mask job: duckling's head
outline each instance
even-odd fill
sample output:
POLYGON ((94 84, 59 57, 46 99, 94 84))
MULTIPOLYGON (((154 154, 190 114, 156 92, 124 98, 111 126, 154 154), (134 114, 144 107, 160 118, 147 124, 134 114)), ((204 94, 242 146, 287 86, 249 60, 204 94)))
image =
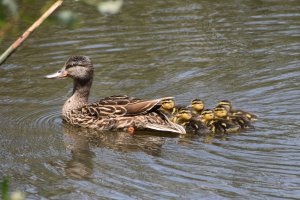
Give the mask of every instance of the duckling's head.
POLYGON ((161 107, 165 110, 171 110, 175 107, 175 103, 173 99, 163 99, 161 102, 161 107))
POLYGON ((226 108, 229 112, 232 108, 232 103, 228 100, 222 100, 218 102, 218 105, 226 107, 226 108))
POLYGON ((216 117, 223 118, 228 116, 228 112, 229 112, 227 108, 225 106, 219 105, 218 106, 214 108, 214 112, 216 117))
POLYGON ((61 78, 70 77, 76 80, 83 80, 81 81, 87 80, 91 80, 93 76, 93 68, 91 60, 86 56, 71 56, 66 62, 61 70, 53 74, 45 76, 45 78, 61 78))
POLYGON ((215 116, 213 111, 209 109, 204 109, 206 110, 203 110, 201 114, 202 118, 203 119, 207 120, 211 120, 214 119, 215 116))
POLYGON ((193 109, 194 110, 198 112, 201 112, 204 108, 204 102, 202 100, 198 99, 194 99, 193 101, 192 99, 191 106, 193 109))
POLYGON ((185 108, 183 108, 179 110, 176 116, 176 118, 180 121, 190 121, 192 119, 192 115, 191 111, 185 108))

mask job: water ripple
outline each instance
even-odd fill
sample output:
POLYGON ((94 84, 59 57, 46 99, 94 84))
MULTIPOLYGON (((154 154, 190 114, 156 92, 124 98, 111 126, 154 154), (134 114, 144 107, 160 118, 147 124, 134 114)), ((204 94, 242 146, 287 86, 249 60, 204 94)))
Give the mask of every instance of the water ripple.
POLYGON ((299 2, 270 0, 266 1, 242 1, 237 4, 232 2, 176 1, 167 3, 163 1, 128 1, 124 2, 124 10, 115 16, 101 16, 73 3, 75 9, 80 9, 85 20, 79 27, 70 30, 57 28, 49 35, 48 30, 40 30, 41 35, 33 35, 30 46, 25 46, 26 51, 19 51, 1 67, 0 89, 1 141, 4 145, 4 151, 0 152, 1 162, 5 163, 0 170, 7 172, 12 167, 14 180, 20 181, 15 185, 27 187, 29 198, 70 199, 99 199, 103 198, 128 199, 265 199, 299 198, 299 184, 300 151, 299 120, 300 99, 299 86, 299 26, 299 2), (231 99, 235 107, 251 111, 259 115, 259 121, 255 123, 256 130, 222 137, 211 138, 193 137, 180 137, 170 138, 148 134, 131 136, 125 133, 97 133, 95 138, 83 131, 72 131, 63 126, 60 114, 61 105, 70 93, 71 81, 57 81, 42 80, 42 76, 60 68, 68 56, 73 54, 83 54, 91 57, 95 65, 95 77, 90 99, 95 100, 105 96, 123 94, 144 98, 167 96, 176 96, 176 104, 188 104, 193 98, 203 98, 208 109, 214 107, 219 99, 231 99), (49 135, 66 137, 54 140, 49 135), (82 139, 82 135, 90 136, 82 139))
POLYGON ((58 108, 56 107, 43 107, 45 108, 40 108, 36 110, 34 110, 30 112, 23 112, 21 116, 16 116, 13 120, 9 120, 13 123, 9 124, 12 126, 16 126, 17 124, 17 128, 21 131, 29 131, 36 130, 45 131, 49 130, 58 131, 61 129, 62 125, 62 120, 60 115, 61 111, 56 109, 58 108))

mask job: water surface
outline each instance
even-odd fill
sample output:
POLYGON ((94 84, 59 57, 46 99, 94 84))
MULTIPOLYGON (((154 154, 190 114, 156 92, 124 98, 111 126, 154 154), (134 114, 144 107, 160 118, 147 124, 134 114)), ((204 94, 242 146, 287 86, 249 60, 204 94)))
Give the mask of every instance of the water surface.
MULTIPOLYGON (((43 24, 0 68, 0 131, 0 175, 9 175, 11 179, 11 189, 24 191, 28 199, 297 199, 300 195, 299 99, 300 33, 300 1, 279 1, 275 0, 251 1, 155 1, 135 1, 127 0, 119 14, 112 16, 101 16, 91 7, 70 1, 64 6, 78 12, 82 18, 80 25, 72 29, 55 24, 43 24), (71 93, 72 80, 45 80, 43 76, 58 70, 69 56, 77 54, 90 56, 95 65, 95 77, 90 100, 94 101, 105 96, 124 94, 147 99, 166 96, 175 96, 177 104, 188 104, 192 98, 202 98, 208 107, 214 107, 219 99, 230 99, 235 106, 258 114, 261 118, 255 124, 256 130, 233 135, 223 138, 184 137, 170 137, 163 134, 142 133, 133 137, 125 133, 97 133, 63 125, 60 116, 61 106, 71 93)), ((0 46, 1 53, 15 38, 11 37, 0 46)))

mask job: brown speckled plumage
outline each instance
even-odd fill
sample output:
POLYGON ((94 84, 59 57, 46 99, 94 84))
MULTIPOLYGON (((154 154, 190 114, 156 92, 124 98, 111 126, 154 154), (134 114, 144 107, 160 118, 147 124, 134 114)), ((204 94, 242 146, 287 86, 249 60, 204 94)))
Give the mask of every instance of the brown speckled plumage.
POLYGON ((71 77, 74 81, 74 87, 72 96, 66 101, 63 107, 62 114, 64 121, 70 124, 82 127, 91 128, 99 130, 125 130, 130 127, 133 127, 138 130, 149 129, 171 132, 182 133, 186 133, 183 127, 172 122, 159 110, 160 106, 160 102, 164 99, 144 100, 126 96, 113 96, 102 99, 97 102, 89 104, 88 101, 89 92, 92 84, 93 70, 92 64, 89 58, 85 56, 71 56, 62 69, 55 74, 46 76, 46 78, 52 78, 71 77))

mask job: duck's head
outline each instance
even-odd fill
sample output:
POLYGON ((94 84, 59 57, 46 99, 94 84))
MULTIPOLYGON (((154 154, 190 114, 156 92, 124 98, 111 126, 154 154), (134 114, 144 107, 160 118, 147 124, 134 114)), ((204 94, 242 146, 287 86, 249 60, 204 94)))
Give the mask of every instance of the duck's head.
POLYGON ((228 100, 222 100, 218 102, 218 105, 228 108, 227 109, 229 112, 232 108, 232 105, 230 101, 228 100))
POLYGON ((198 99, 194 99, 193 101, 192 99, 191 106, 193 109, 194 110, 198 112, 201 112, 204 108, 204 102, 202 100, 198 99))
POLYGON ((176 118, 180 121, 190 121, 192 119, 192 115, 191 111, 185 108, 183 108, 179 110, 176 116, 176 118))
POLYGON ((171 110, 175 107, 175 103, 173 99, 169 98, 171 99, 163 99, 161 102, 161 107, 165 110, 171 110))
POLYGON ((61 78, 70 77, 74 79, 75 80, 84 81, 91 80, 93 76, 93 68, 91 60, 86 56, 71 56, 66 62, 61 70, 57 71, 56 73, 45 76, 45 78, 51 78, 49 79, 56 78, 61 78))
POLYGON ((202 118, 203 119, 207 120, 211 120, 214 119, 215 116, 213 111, 209 109, 204 109, 206 110, 203 110, 201 114, 202 118))
POLYGON ((214 108, 214 112, 216 117, 220 118, 224 118, 228 116, 228 112, 229 112, 227 108, 226 107, 222 105, 218 105, 218 106, 214 108))

